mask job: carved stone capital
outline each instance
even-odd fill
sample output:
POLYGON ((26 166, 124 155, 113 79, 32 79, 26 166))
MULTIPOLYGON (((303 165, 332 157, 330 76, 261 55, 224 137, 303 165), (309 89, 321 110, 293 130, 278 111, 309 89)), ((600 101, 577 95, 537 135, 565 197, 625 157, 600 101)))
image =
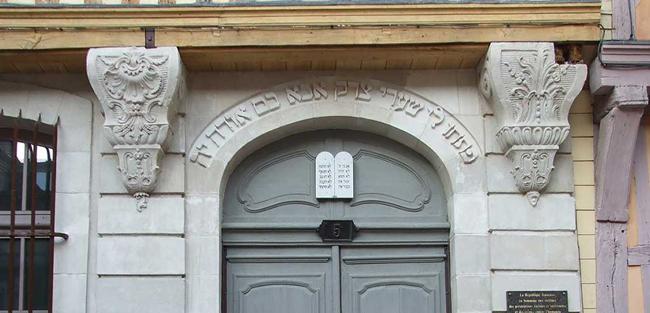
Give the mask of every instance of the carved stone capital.
POLYGON ((586 65, 556 64, 553 43, 492 43, 483 63, 479 69, 479 89, 494 110, 498 125, 496 137, 507 157, 512 161, 514 166, 512 172, 516 185, 521 192, 527 195, 530 203, 535 207, 541 193, 548 184, 555 154, 569 133, 568 115, 571 105, 583 86, 587 72, 586 65))
POLYGON ((104 133, 118 155, 119 164, 118 168, 126 189, 139 199, 138 210, 146 208, 146 199, 156 186, 160 169, 159 165, 164 153, 164 143, 167 137, 172 119, 175 116, 179 95, 184 89, 183 66, 177 48, 169 47, 150 49, 130 47, 132 48, 108 48, 90 49, 87 58, 87 74, 92 87, 101 104, 105 119, 104 124, 104 133))

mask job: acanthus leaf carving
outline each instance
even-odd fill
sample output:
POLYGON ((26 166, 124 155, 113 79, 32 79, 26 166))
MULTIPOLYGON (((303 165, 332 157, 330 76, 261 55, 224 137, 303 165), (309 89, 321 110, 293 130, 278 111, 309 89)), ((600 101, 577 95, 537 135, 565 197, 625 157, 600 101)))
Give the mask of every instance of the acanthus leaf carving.
POLYGON ((512 175, 518 190, 526 195, 531 205, 536 206, 541 194, 548 184, 553 166, 554 157, 560 145, 568 136, 570 128, 568 121, 569 109, 580 91, 586 78, 587 69, 585 65, 556 64, 553 43, 492 43, 479 72, 479 90, 492 106, 498 123, 496 138, 508 159, 513 163, 512 175))
POLYGON ((178 50, 170 47, 150 49, 132 47, 130 48, 108 48, 90 49, 87 58, 87 73, 92 87, 102 106, 105 119, 104 126, 105 136, 118 155, 118 168, 127 191, 137 199, 137 207, 139 211, 147 207, 149 195, 156 187, 160 170, 159 164, 164 154, 163 144, 168 136, 171 121, 176 112, 179 95, 183 90, 183 69, 178 50))

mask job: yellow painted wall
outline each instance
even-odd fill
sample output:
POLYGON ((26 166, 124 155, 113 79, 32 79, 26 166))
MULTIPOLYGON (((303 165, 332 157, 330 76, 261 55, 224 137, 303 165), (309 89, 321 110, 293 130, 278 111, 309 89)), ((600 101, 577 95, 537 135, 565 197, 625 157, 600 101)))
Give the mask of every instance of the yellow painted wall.
MULTIPOLYGON (((628 294, 629 312, 644 312, 644 305, 650 305, 650 304, 644 304, 643 295, 643 286, 640 266, 628 266, 628 294)), ((629 219, 627 227, 628 229, 627 233, 628 247, 633 247, 638 245, 638 209, 636 195, 637 188, 636 183, 637 178, 633 175, 631 178, 630 200, 629 203, 629 219)), ((650 156, 650 119, 646 116, 642 121, 640 131, 645 134, 646 156, 650 156)), ((647 163, 650 159, 649 157, 646 161, 647 163)), ((639 160, 635 160, 637 163, 639 160)))
POLYGON ((600 23, 604 28, 605 30, 604 39, 609 40, 607 39, 612 39, 612 0, 602 0, 601 3, 601 23, 600 23))
POLYGON ((572 106, 569 117, 571 128, 571 139, 574 169, 574 176, 576 207, 576 215, 580 262, 580 266, 584 313, 596 313, 596 307, 595 232, 595 194, 594 171, 594 130, 592 110, 592 99, 588 91, 583 90, 572 106))
POLYGON ((638 40, 650 40, 650 0, 637 0, 636 11, 636 34, 638 40))

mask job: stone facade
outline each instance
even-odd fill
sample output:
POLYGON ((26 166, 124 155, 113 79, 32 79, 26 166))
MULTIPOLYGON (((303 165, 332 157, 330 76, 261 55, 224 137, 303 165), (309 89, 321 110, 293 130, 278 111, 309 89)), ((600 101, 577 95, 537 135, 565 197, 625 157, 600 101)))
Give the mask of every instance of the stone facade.
POLYGON ((3 115, 43 120, 54 125, 58 119, 59 137, 57 191, 57 230, 70 234, 70 239, 55 246, 55 312, 174 312, 220 312, 222 271, 220 208, 229 174, 243 158, 264 145, 293 134, 319 129, 355 129, 391 138, 421 153, 439 173, 446 193, 450 224, 451 302, 452 312, 505 312, 507 290, 567 290, 570 312, 582 312, 579 241, 576 229, 576 199, 578 179, 574 179, 576 138, 569 139, 569 111, 586 78, 585 65, 556 65, 552 43, 492 44, 486 62, 476 70, 349 72, 184 73, 175 48, 131 50, 127 48, 91 50, 88 57, 88 85, 85 77, 44 77, 4 76, 0 89, 3 115), (148 170, 129 171, 124 152, 141 152, 154 144, 156 153, 148 170), (147 134, 122 142, 115 138, 125 134, 114 126, 132 125, 127 133, 147 134), (152 186, 142 186, 142 173, 153 173, 152 186), (147 192, 146 210, 136 194, 147 192), (153 123, 158 134, 147 133, 153 123), (129 184, 132 175, 140 185, 129 184), (531 117, 518 118, 523 111, 531 117))

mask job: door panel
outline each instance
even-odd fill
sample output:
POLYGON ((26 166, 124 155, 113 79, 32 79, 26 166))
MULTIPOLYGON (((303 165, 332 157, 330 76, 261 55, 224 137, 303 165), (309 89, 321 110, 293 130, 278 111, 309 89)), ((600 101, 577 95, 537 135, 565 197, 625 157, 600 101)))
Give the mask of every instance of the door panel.
POLYGON ((237 313, 332 313, 333 293, 333 266, 331 248, 228 248, 226 257, 227 265, 227 290, 228 312, 237 313))
POLYGON ((228 181, 224 201, 224 228, 240 228, 252 225, 263 227, 316 227, 324 219, 352 219, 362 228, 428 227, 446 225, 448 221, 445 199, 442 184, 436 172, 427 161, 411 149, 391 140, 370 134, 343 130, 310 132, 288 137, 265 147, 247 157, 233 172, 228 181), (334 155, 341 151, 349 152, 353 156, 354 174, 354 195, 352 199, 341 201, 334 199, 317 199, 315 193, 315 157, 321 151, 327 151, 334 155))
POLYGON ((446 308, 444 250, 432 248, 343 248, 341 252, 341 293, 342 313, 444 313, 446 308))

